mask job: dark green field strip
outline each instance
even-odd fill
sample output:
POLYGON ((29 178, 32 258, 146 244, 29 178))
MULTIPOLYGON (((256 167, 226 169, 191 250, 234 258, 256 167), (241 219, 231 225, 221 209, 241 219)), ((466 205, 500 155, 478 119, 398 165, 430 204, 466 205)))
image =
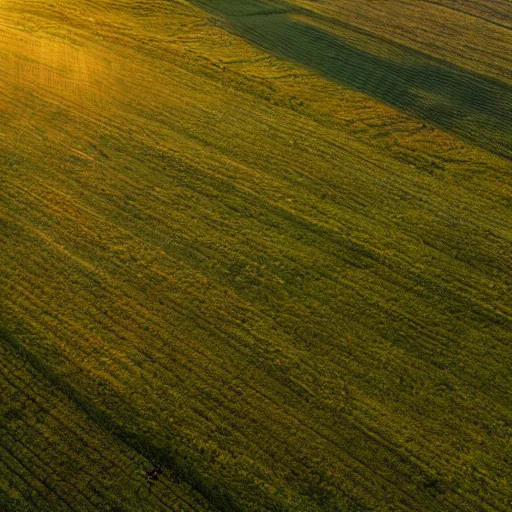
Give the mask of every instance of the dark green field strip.
POLYGON ((277 7, 273 12, 267 3, 257 0, 243 3, 243 12, 239 3, 229 0, 215 0, 207 3, 195 2, 205 8, 226 16, 235 31, 253 43, 276 55, 307 66, 330 78, 354 88, 385 103, 426 120, 444 129, 455 133, 485 149, 508 158, 512 158, 512 92, 510 88, 500 83, 427 57, 415 51, 395 46, 389 50, 394 56, 393 60, 386 60, 365 50, 348 44, 339 37, 311 25, 294 21, 277 7))
MULTIPOLYGON (((398 44, 403 48, 415 49, 434 58, 475 72, 512 86, 512 62, 509 55, 512 42, 512 32, 494 18, 494 22, 487 20, 489 13, 485 14, 464 2, 462 9, 450 9, 447 3, 443 5, 439 2, 434 3, 411 0, 403 0, 391 2, 368 2, 364 0, 338 0, 326 1, 304 0, 292 0, 293 4, 309 10, 304 16, 294 15, 294 18, 306 23, 312 23, 342 37, 346 42, 379 55, 384 54, 385 59, 392 58, 393 54, 389 52, 393 45, 398 44), (381 37, 383 40, 382 49, 374 45, 381 37), (465 8, 469 8, 472 13, 466 12, 465 8)), ((496 3, 504 7, 507 2, 503 1, 496 3)))

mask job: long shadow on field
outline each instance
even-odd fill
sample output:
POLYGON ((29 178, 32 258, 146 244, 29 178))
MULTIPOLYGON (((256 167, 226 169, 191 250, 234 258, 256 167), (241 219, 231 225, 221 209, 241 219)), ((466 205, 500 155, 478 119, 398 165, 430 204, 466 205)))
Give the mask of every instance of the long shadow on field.
POLYGON ((280 57, 305 65, 330 79, 341 82, 401 110, 433 123, 443 129, 451 131, 490 151, 512 159, 512 89, 506 85, 460 68, 453 67, 415 51, 378 39, 375 44, 386 47, 393 60, 388 60, 346 43, 343 39, 314 26, 291 19, 283 7, 259 0, 207 0, 193 0, 202 7, 225 16, 236 31, 251 42, 280 57))
MULTIPOLYGON (((185 482, 208 501, 214 510, 221 512, 244 512, 234 501, 226 490, 209 476, 196 471, 195 462, 199 456, 184 451, 180 445, 171 438, 162 438, 156 431, 152 435, 148 433, 141 433, 140 422, 137 413, 133 410, 133 423, 127 423, 126 418, 127 410, 118 410, 114 407, 108 409, 95 402, 87 393, 71 385, 66 378, 61 376, 58 370, 45 362, 38 354, 36 350, 29 350, 7 326, 0 316, 0 345, 20 358, 31 371, 44 380, 58 393, 66 397, 93 422, 118 442, 123 443, 150 460, 157 461, 166 468, 166 472, 177 480, 185 482)), ((10 504, 0 492, 0 511, 5 511, 2 507, 10 504)), ((115 503, 116 510, 125 510, 120 503, 115 503)), ((282 512, 280 508, 275 509, 282 512)))

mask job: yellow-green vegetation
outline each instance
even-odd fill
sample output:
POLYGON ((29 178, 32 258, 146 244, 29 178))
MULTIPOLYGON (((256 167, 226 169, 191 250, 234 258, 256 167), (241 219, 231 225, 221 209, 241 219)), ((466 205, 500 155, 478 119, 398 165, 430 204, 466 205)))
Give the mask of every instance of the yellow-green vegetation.
POLYGON ((512 507, 512 216, 510 6, 504 1, 307 1, 285 2, 180 0, 0 0, 0 185, 1 289, 0 510, 12 511, 348 511, 509 511, 512 507), (483 34, 478 44, 467 34, 483 34))
MULTIPOLYGON (((341 21, 348 16, 336 3, 329 2, 327 12, 341 12, 341 16, 327 17, 314 11, 299 9, 283 2, 274 4, 261 0, 248 0, 241 2, 234 0, 196 0, 202 5, 226 16, 235 31, 272 53, 310 67, 331 78, 383 101, 387 104, 435 123, 439 127, 450 130, 484 148, 512 159, 512 88, 496 78, 492 72, 488 76, 476 73, 457 64, 457 57, 441 60, 437 57, 449 52, 430 51, 431 55, 414 51, 414 37, 412 46, 405 46, 397 41, 381 35, 380 31, 368 32, 361 21, 355 25, 341 21)), ((511 30, 500 26, 493 32, 505 32, 505 43, 500 39, 485 47, 498 63, 503 60, 498 57, 505 47, 512 48, 511 30)), ((405 21, 394 27, 394 31, 403 36, 410 20, 414 23, 414 15, 401 16, 405 21)), ((389 26, 387 16, 380 15, 378 24, 389 26)), ((394 9, 384 8, 389 17, 398 16, 394 9)), ((498 75, 508 77, 501 66, 497 66, 498 75)), ((471 48, 468 53, 477 59, 480 55, 471 48)), ((464 38, 458 38, 456 44, 464 48, 464 38)), ((353 2, 340 2, 349 5, 349 13, 354 9, 353 2)), ((480 32, 476 29, 471 32, 471 37, 476 37, 480 32)), ((441 22, 437 32, 447 31, 441 22)), ((433 30, 428 42, 438 34, 433 30)), ((421 19, 421 8, 415 17, 421 19)), ((407 4, 401 7, 407 12, 407 4)), ((378 13, 383 9, 379 4, 378 13)))

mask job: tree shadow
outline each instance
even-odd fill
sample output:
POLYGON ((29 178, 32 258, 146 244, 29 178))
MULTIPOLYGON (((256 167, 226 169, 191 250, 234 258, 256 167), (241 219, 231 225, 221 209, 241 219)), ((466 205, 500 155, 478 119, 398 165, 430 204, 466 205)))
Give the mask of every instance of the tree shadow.
POLYGON ((207 5, 201 0, 195 0, 199 5, 226 17, 235 31, 254 44, 279 57, 304 65, 330 79, 344 84, 398 109, 432 123, 442 129, 454 132, 474 144, 492 152, 512 159, 512 91, 510 87, 497 81, 435 59, 414 50, 376 39, 377 44, 386 45, 393 59, 389 60, 349 44, 341 38, 318 27, 289 18, 287 7, 258 0, 251 0, 241 3, 234 0, 209 0, 207 5))

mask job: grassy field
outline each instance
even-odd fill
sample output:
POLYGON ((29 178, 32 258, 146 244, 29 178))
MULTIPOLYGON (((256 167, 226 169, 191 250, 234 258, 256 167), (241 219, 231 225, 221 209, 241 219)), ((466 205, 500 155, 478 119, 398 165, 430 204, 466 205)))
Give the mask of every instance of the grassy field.
POLYGON ((217 0, 120 0, 0 0, 0 363, 0 511, 216 511, 220 512, 505 511, 512 509, 512 128, 511 9, 506 1, 308 1, 278 2, 217 0))
MULTIPOLYGON (((359 10, 350 2, 329 2, 327 11, 337 15, 333 18, 278 3, 275 7, 261 0, 251 0, 241 3, 235 0, 203 0, 199 4, 225 15, 235 30, 266 50, 279 56, 309 67, 324 75, 395 107, 429 121, 442 128, 452 131, 485 149, 512 158, 512 90, 508 80, 503 83, 489 72, 488 76, 457 65, 457 59, 440 60, 438 54, 451 56, 450 52, 421 53, 390 38, 367 30, 362 23, 354 25, 344 23, 344 11, 337 4, 348 4, 350 13, 359 10)), ((496 68, 505 79, 509 78, 510 64, 509 51, 512 46, 511 29, 498 28, 506 36, 505 45, 497 33, 490 54, 501 57, 500 52, 507 52, 505 58, 495 58, 501 65, 496 68)), ((395 9, 378 6, 375 24, 389 26, 385 17, 377 15, 383 10, 390 16, 409 21, 412 16, 398 12, 402 2, 393 2, 395 9)), ((418 16, 424 17, 421 6, 415 1, 418 16)), ((404 35, 401 22, 396 28, 396 33, 404 35)), ((464 48, 464 40, 457 39, 457 48, 464 48)), ((375 6, 374 2, 361 2, 361 4, 375 6)), ((479 32, 475 29, 471 35, 474 39, 479 32)), ((436 32, 448 31, 442 27, 436 32)))

